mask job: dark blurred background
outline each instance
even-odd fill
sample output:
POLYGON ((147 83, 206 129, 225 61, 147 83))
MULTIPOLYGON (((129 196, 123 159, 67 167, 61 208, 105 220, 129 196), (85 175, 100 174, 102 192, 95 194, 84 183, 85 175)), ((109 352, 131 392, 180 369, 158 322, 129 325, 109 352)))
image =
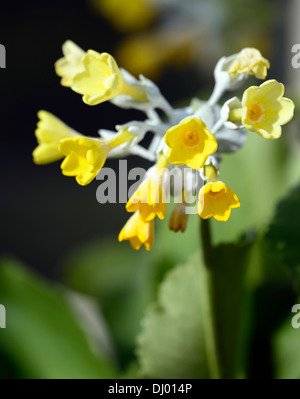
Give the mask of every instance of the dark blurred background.
MULTIPOLYGON (((62 56, 61 44, 69 38, 86 50, 90 48, 115 54, 121 41, 133 34, 120 32, 87 1, 63 0, 44 1, 33 0, 25 2, 7 2, 1 5, 0 24, 0 41, 7 49, 7 68, 0 70, 1 156, 0 254, 12 254, 50 278, 59 278, 59 263, 61 258, 71 250, 97 237, 113 235, 117 241, 117 235, 127 218, 123 204, 98 204, 95 195, 99 182, 95 181, 86 187, 79 186, 74 179, 61 175, 59 163, 43 166, 34 166, 31 154, 36 145, 34 133, 37 120, 37 110, 44 109, 53 113, 79 132, 95 137, 99 128, 114 129, 114 125, 144 117, 138 112, 120 110, 108 102, 91 108, 82 102, 81 96, 62 86, 54 70, 54 62, 62 56)), ((230 21, 224 23, 224 32, 216 29, 215 34, 223 37, 210 60, 204 58, 195 62, 195 56, 185 63, 173 65, 171 61, 160 66, 160 73, 155 76, 156 81, 169 101, 174 104, 201 93, 207 96, 213 85, 213 66, 220 56, 232 54, 239 51, 242 45, 260 47, 266 57, 270 58, 273 65, 269 75, 280 80, 283 74, 281 49, 284 45, 286 31, 284 25, 285 1, 254 1, 250 2, 255 9, 249 9, 249 0, 227 3, 231 8, 236 6, 234 14, 239 27, 235 36, 229 31, 230 21), (200 63, 206 66, 199 73, 200 63)), ((147 161, 130 158, 128 166, 151 166, 147 161)), ((165 16, 158 16, 147 29, 155 31, 155 24, 162 23, 165 16)), ((204 49, 212 46, 207 35, 201 44, 204 49)), ((108 165, 118 168, 118 161, 109 161, 108 165)), ((210 35, 215 32, 212 26, 210 35)))

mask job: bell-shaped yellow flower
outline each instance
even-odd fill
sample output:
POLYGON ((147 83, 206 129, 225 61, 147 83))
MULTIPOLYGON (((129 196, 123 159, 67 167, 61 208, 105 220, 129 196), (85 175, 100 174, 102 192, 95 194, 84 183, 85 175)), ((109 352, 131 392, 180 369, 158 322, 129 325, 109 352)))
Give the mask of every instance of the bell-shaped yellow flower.
POLYGON ((71 87, 75 75, 83 71, 84 71, 83 58, 86 52, 83 50, 73 42, 68 39, 62 46, 64 57, 63 57, 56 61, 55 66, 55 70, 57 75, 61 77, 61 84, 67 87, 71 87))
POLYGON ((97 175, 103 166, 110 151, 123 144, 132 140, 136 136, 125 129, 110 140, 92 138, 80 136, 68 139, 62 140, 59 145, 59 151, 66 157, 61 165, 62 173, 66 176, 76 176, 76 181, 82 186, 89 184, 97 175))
POLYGON ((127 212, 135 212, 139 210, 140 218, 145 221, 152 221, 157 215, 160 219, 164 219, 166 212, 166 196, 163 179, 168 164, 168 160, 163 153, 161 153, 154 172, 151 176, 143 181, 136 191, 131 197, 127 203, 126 208, 127 212))
POLYGON ((165 141, 168 147, 169 147, 167 155, 170 163, 177 165, 184 165, 184 164, 193 169, 198 169, 202 168, 207 160, 208 156, 216 152, 217 148, 217 141, 213 134, 207 129, 205 123, 196 117, 189 117, 182 120, 179 124, 172 127, 165 133, 165 141))
POLYGON ((199 193, 198 202, 198 213, 203 219, 207 219, 213 217, 219 221, 227 221, 230 217, 232 208, 240 208, 240 201, 238 197, 233 190, 229 188, 226 184, 221 181, 216 180, 212 180, 205 184, 201 189, 199 193))
POLYGON ((161 179, 159 175, 155 174, 155 175, 148 179, 144 180, 138 188, 136 192, 130 198, 126 205, 126 210, 129 212, 135 212, 139 210, 141 219, 145 221, 152 221, 157 215, 160 219, 164 219, 166 212, 166 198, 161 179))
POLYGON ((154 220, 147 222, 140 218, 139 212, 137 212, 132 215, 123 228, 120 233, 118 239, 120 242, 128 239, 133 249, 137 250, 141 248, 143 244, 146 250, 150 250, 153 244, 154 232, 154 220))
POLYGON ((117 95, 124 94, 131 96, 140 101, 147 101, 146 91, 126 83, 114 58, 109 53, 99 53, 93 50, 88 50, 83 59, 84 71, 75 75, 71 87, 74 91, 83 95, 83 101, 89 105, 96 105, 111 99, 117 95))
POLYGON ((255 132, 265 139, 276 139, 280 137, 282 129, 281 126, 289 122, 293 118, 295 105, 292 100, 283 97, 284 91, 284 85, 274 80, 268 80, 258 87, 259 86, 253 86, 249 88, 244 92, 242 100, 242 113, 241 117, 243 125, 249 130, 255 132))
POLYGON ((35 134, 38 142, 38 146, 34 149, 33 154, 33 159, 36 164, 47 164, 58 160, 63 158, 64 156, 59 150, 59 144, 63 139, 70 138, 75 136, 79 136, 81 135, 69 127, 59 119, 52 114, 46 111, 42 110, 38 112, 38 116, 39 120, 37 124, 37 129, 35 130, 35 134))
POLYGON ((263 57, 259 50, 252 48, 244 48, 237 56, 230 65, 228 71, 229 74, 234 75, 241 73, 252 75, 259 79, 265 79, 267 74, 267 69, 270 68, 270 64, 268 60, 263 57))
POLYGON ((110 149, 108 142, 104 140, 85 137, 75 137, 70 139, 66 139, 60 142, 59 149, 62 154, 66 156, 61 165, 62 173, 66 176, 76 176, 76 181, 82 186, 89 184, 96 176, 103 166, 105 162, 110 149))

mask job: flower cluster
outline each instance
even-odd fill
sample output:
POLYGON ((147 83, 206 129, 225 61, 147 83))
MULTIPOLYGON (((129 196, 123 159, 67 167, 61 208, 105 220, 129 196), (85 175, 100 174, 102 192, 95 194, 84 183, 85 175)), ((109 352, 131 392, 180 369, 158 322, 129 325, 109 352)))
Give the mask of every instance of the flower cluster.
POLYGON ((73 130, 49 112, 39 110, 36 134, 38 145, 32 154, 36 164, 44 164, 63 159, 61 166, 63 175, 73 176, 80 185, 87 185, 95 178, 108 158, 138 155, 155 163, 148 171, 142 183, 129 199, 125 209, 132 215, 119 234, 119 241, 128 240, 135 250, 143 246, 148 250, 152 248, 155 218, 165 219, 169 194, 173 195, 177 202, 170 217, 169 226, 172 231, 185 231, 191 200, 196 196, 198 213, 203 219, 213 218, 219 221, 226 221, 230 218, 231 210, 240 206, 240 201, 236 193, 218 178, 221 154, 235 152, 245 144, 247 131, 254 132, 265 139, 278 139, 281 134, 281 127, 293 118, 294 106, 292 101, 284 97, 284 85, 274 80, 268 80, 259 86, 252 86, 245 90, 241 100, 234 96, 221 106, 217 104, 225 92, 236 89, 252 74, 259 79, 265 79, 270 65, 257 49, 245 48, 238 54, 221 58, 215 69, 215 87, 208 101, 193 99, 188 107, 174 109, 168 102, 154 83, 142 76, 137 79, 119 67, 111 55, 90 50, 84 51, 69 40, 63 44, 63 57, 55 63, 56 74, 61 77, 61 84, 79 93, 86 104, 95 105, 108 101, 119 107, 141 109, 146 115, 145 121, 131 121, 123 125, 116 125, 116 131, 99 130, 100 138, 87 137, 73 130), (139 143, 149 131, 153 137, 148 148, 142 147, 139 143), (181 175, 171 183, 170 175, 181 175), (163 116, 158 113, 157 109, 161 109, 163 116))

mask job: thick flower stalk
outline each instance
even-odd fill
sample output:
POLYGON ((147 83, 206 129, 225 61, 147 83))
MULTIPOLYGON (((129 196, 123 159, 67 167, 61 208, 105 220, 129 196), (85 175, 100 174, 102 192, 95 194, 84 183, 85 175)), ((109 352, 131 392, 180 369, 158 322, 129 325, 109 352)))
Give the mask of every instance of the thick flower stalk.
POLYGON ((127 199, 126 210, 132 215, 119 234, 119 241, 127 240, 135 250, 143 246, 149 251, 153 245, 155 220, 165 218, 170 197, 174 197, 175 203, 169 222, 169 230, 185 232, 189 214, 196 213, 203 219, 213 218, 217 221, 225 222, 230 218, 233 210, 240 207, 241 202, 237 193, 219 178, 222 153, 232 153, 243 147, 248 133, 252 131, 267 140, 280 138, 282 126, 292 119, 295 105, 290 99, 283 97, 284 85, 274 80, 268 80, 260 85, 246 88, 241 99, 234 97, 219 105, 224 92, 234 90, 244 84, 251 74, 259 79, 265 79, 270 65, 257 49, 247 48, 231 56, 221 58, 215 69, 215 87, 208 101, 193 99, 186 108, 173 108, 152 81, 142 76, 137 79, 120 67, 111 55, 90 50, 84 51, 73 42, 68 41, 63 44, 63 57, 55 63, 56 72, 61 78, 61 84, 82 95, 83 102, 89 105, 96 105, 106 101, 125 109, 132 108, 145 112, 145 121, 129 121, 123 125, 115 125, 115 131, 101 129, 98 137, 87 137, 75 131, 47 111, 39 111, 36 133, 38 144, 32 155, 36 164, 44 164, 63 159, 61 166, 63 175, 75 177, 80 186, 91 183, 109 158, 137 155, 153 162, 139 186, 127 199), (139 144, 148 132, 153 135, 147 148, 139 144), (196 207, 191 206, 193 198, 197 199, 196 207))

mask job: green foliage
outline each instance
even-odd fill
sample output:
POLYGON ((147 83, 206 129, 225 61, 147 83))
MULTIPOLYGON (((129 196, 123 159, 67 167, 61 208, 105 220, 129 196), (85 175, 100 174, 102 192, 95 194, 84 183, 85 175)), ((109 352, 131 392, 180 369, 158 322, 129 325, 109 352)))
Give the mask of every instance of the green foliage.
POLYGON ((299 211, 300 207, 300 185, 299 185, 289 193, 278 205, 275 216, 270 225, 269 230, 266 236, 273 250, 291 270, 295 286, 299 291, 300 287, 300 260, 299 239, 300 219, 300 215, 299 211))
POLYGON ((201 287, 201 274, 199 266, 199 256, 194 256, 187 265, 179 266, 169 272, 159 289, 157 301, 148 311, 142 325, 142 331, 139 336, 137 353, 139 361, 141 375, 150 378, 203 378, 207 377, 206 359, 203 344, 201 321, 201 297, 200 293, 201 287))
POLYGON ((199 254, 190 259, 187 264, 177 267, 167 274, 159 289, 157 300, 148 311, 144 320, 141 333, 138 339, 138 347, 137 352, 142 375, 152 378, 204 378, 208 376, 206 353, 204 349, 205 341, 204 330, 207 323, 206 301, 210 299, 206 297, 207 286, 209 277, 214 287, 213 298, 215 307, 217 336, 221 358, 222 370, 224 377, 232 377, 237 374, 241 375, 244 371, 242 363, 244 359, 238 349, 245 344, 245 335, 242 328, 244 304, 244 279, 247 266, 247 261, 251 244, 232 244, 230 245, 221 245, 215 248, 215 268, 211 275, 207 271, 199 254))
POLYGON ((213 293, 215 306, 217 337, 218 335, 220 360, 222 365, 222 374, 224 378, 231 378, 234 376, 245 376, 245 358, 247 350, 249 321, 253 315, 250 313, 248 299, 249 301, 249 292, 245 284, 245 279, 252 242, 246 242, 242 244, 222 244, 216 247, 214 252, 215 258, 214 263, 215 267, 213 272, 212 281, 214 289, 213 293), (247 311, 247 317, 244 316, 247 311))
MULTIPOLYGON (((272 349, 275 378, 286 379, 300 379, 300 351, 299 330, 292 327, 291 322, 293 315, 290 310, 297 300, 295 292, 299 294, 300 286, 300 262, 299 239, 300 216, 299 212, 300 202, 300 185, 298 185, 285 196, 279 203, 276 209, 275 215, 270 224, 266 237, 273 256, 278 261, 284 264, 289 272, 289 279, 292 285, 287 292, 282 292, 284 287, 282 283, 272 286, 273 290, 277 287, 276 296, 273 294, 272 305, 276 310, 277 316, 275 320, 278 320, 278 314, 281 314, 281 324, 278 323, 272 334, 272 349), (288 313, 290 313, 288 320, 286 317, 288 313)), ((266 333, 268 326, 264 325, 264 330, 266 333)), ((267 291, 265 286, 265 293, 267 291)))
POLYGON ((55 288, 35 276, 16 261, 1 259, 0 264, 0 301, 6 308, 7 318, 6 329, 0 329, 0 353, 8 359, 11 366, 11 373, 15 373, 17 377, 24 378, 112 378, 117 374, 112 362, 101 353, 101 348, 97 348, 97 353, 93 351, 86 336, 80 327, 75 316, 66 301, 61 289, 55 288))
POLYGON ((119 358, 121 366, 125 367, 134 357, 135 338, 139 331, 142 318, 146 307, 154 297, 157 284, 164 276, 166 261, 156 265, 150 253, 145 256, 144 250, 137 252, 131 249, 128 243, 120 244, 113 237, 107 241, 95 242, 73 252, 64 263, 64 279, 67 285, 77 291, 93 296, 99 303, 110 330, 119 358))
POLYGON ((258 231, 265 229, 273 215, 277 202, 285 195, 289 188, 295 185, 300 180, 299 155, 299 151, 296 151, 288 153, 289 137, 283 137, 279 140, 264 140, 253 132, 249 132, 245 146, 239 151, 233 154, 223 155, 222 166, 220 177, 228 186, 234 190, 241 200, 241 207, 237 210, 233 210, 230 220, 225 223, 213 222, 212 225, 213 235, 215 242, 231 242, 237 239, 245 230, 254 229, 258 231))
POLYGON ((250 378, 274 378, 274 363, 271 345, 272 337, 281 326, 290 310, 291 305, 296 300, 294 292, 291 285, 291 280, 287 269, 282 263, 275 252, 271 250, 270 246, 263 236, 259 236, 252 248, 246 280, 246 288, 249 292, 247 299, 248 303, 247 307, 242 316, 246 320, 245 327, 245 334, 247 334, 250 348, 245 359, 247 363, 247 376, 250 378))
POLYGON ((280 379, 300 379, 300 341, 299 336, 300 332, 299 329, 294 329, 291 324, 291 320, 293 315, 292 312, 290 317, 282 326, 277 332, 274 337, 272 343, 274 356, 275 370, 275 378, 280 379))

